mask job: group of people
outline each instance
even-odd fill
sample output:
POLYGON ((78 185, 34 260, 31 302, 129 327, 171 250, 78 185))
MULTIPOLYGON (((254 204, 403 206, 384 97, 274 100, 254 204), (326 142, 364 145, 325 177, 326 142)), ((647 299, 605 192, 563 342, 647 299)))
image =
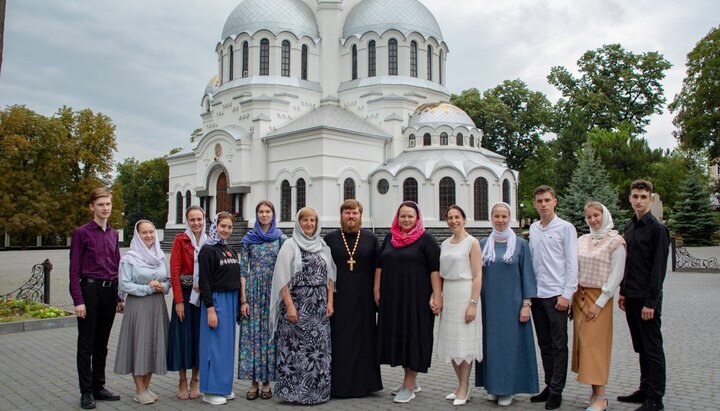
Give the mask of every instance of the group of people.
POLYGON ((641 385, 632 395, 618 397, 618 401, 643 403, 639 410, 663 410, 665 367, 660 320, 668 241, 667 229, 651 215, 652 184, 640 179, 631 185, 630 201, 635 212, 621 237, 605 205, 589 201, 584 210, 590 233, 578 238, 574 227, 554 214, 557 201, 553 188, 540 185, 533 194, 540 220, 531 225, 529 242, 511 230, 511 205, 500 202, 491 206, 492 233, 480 242, 465 230, 466 214, 458 204, 448 208, 444 216, 451 234, 441 245, 425 230, 419 205, 408 200, 398 206, 389 232, 381 243, 372 231, 362 228, 363 205, 351 198, 340 205, 340 228, 321 237, 320 219, 314 208, 299 209, 290 238, 277 229, 274 205, 265 199, 256 205, 254 226, 243 238, 238 253, 227 243, 233 229, 233 215, 223 212, 215 216, 206 236, 204 210, 194 205, 186 210, 187 229, 175 238, 168 268, 151 221, 138 221, 129 251, 120 259, 116 233, 107 223, 111 207, 111 195, 103 189, 94 190, 89 201, 95 219, 74 232, 71 250, 71 290, 78 318, 78 364, 82 409, 95 408, 95 401, 120 399, 105 388, 104 372, 108 338, 115 312, 125 312, 118 342, 115 373, 134 375, 137 403, 150 404, 158 399, 150 389, 151 375, 179 371, 178 399, 200 398, 211 404, 223 404, 236 397, 232 390, 235 370, 238 378, 251 381, 246 400, 277 398, 296 404, 317 404, 336 398, 360 397, 383 389, 379 365, 403 366, 403 381, 391 390, 394 403, 409 403, 421 389, 417 374, 428 372, 436 339, 436 358, 452 365, 458 380, 455 389, 444 398, 462 406, 471 398, 473 386, 484 387, 490 400, 507 407, 517 393, 538 393, 539 385, 532 325, 537 336, 546 387, 529 401, 545 403, 545 409, 560 408, 568 364, 568 320, 573 320, 572 369, 592 390, 586 402, 587 411, 608 410, 605 388, 609 375, 612 335, 613 299, 619 287, 618 306, 625 311, 635 351, 640 355, 641 385), (172 289, 174 299, 170 321, 163 297, 172 289), (234 367, 235 347, 239 347, 238 366, 234 367), (470 384, 472 365, 476 364, 474 384, 470 384), (438 333, 434 335, 435 316, 439 318, 438 333))

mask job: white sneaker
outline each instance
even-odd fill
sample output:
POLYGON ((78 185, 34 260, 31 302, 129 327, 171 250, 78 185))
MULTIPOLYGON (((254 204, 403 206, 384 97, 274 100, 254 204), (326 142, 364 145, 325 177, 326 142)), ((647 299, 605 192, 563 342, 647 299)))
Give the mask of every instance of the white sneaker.
POLYGON ((154 403, 156 401, 152 397, 148 392, 147 390, 146 390, 141 393, 133 397, 133 400, 138 403, 144 405, 146 405, 154 403))
POLYGON ((229 393, 231 394, 225 396, 226 399, 229 400, 234 400, 236 396, 235 396, 234 392, 229 393))
POLYGON ((486 398, 489 401, 494 401, 492 402, 498 401, 498 396, 492 394, 488 394, 486 398))
POLYGON ((225 396, 212 394, 204 394, 203 397, 203 401, 210 404, 215 405, 222 405, 227 403, 227 400, 225 396))
MULTIPOLYGON (((392 395, 397 395, 398 393, 404 389, 404 383, 401 383, 400 385, 390 391, 392 395)), ((416 382, 412 390, 413 393, 417 393, 422 391, 422 389, 417 382, 416 382)))
POLYGON ((393 401, 397 403, 406 403, 415 398, 415 393, 411 390, 406 389, 408 388, 403 387, 396 395, 393 401))
POLYGON ((498 405, 501 406, 508 406, 512 404, 512 395, 502 395, 504 396, 499 396, 498 401, 498 405))

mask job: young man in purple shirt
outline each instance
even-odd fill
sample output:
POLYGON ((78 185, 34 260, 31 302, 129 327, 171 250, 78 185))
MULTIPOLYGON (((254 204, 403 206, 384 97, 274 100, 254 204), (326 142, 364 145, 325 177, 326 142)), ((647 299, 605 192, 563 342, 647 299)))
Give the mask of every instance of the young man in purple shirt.
POLYGON ((81 409, 95 409, 95 400, 118 401, 120 397, 105 389, 105 370, 108 341, 116 312, 122 312, 125 306, 118 296, 118 269, 120 258, 118 233, 108 223, 112 207, 112 197, 110 192, 103 188, 96 188, 91 192, 89 206, 94 216, 93 220, 73 231, 70 253, 70 292, 73 299, 78 322, 77 365, 81 395, 81 409))

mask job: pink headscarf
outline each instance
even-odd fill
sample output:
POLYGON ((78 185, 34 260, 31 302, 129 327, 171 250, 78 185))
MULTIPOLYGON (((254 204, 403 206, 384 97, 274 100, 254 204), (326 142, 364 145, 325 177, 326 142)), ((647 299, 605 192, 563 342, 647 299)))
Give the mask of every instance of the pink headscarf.
POLYGON ((407 246, 412 244, 422 236, 425 231, 422 220, 421 212, 419 207, 415 202, 409 201, 405 201, 400 205, 392 222, 391 229, 392 236, 391 243, 394 247, 399 248, 407 246), (405 234, 402 231, 399 225, 398 219, 399 209, 405 206, 415 209, 417 212, 417 220, 416 224, 409 233, 405 234))

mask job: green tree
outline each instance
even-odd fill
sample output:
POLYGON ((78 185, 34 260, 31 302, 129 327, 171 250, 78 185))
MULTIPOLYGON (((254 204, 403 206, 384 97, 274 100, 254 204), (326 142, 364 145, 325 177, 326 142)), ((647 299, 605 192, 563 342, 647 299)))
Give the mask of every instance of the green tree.
POLYGON ((609 180, 607 171, 600 161, 595 156, 594 148, 587 144, 578 155, 578 165, 572 177, 565 194, 559 198, 557 211, 560 216, 573 224, 580 235, 589 232, 585 219, 584 206, 588 201, 598 201, 606 206, 616 220, 619 216, 617 202, 618 197, 609 180))
POLYGON ((693 171, 689 173, 683 189, 680 194, 680 198, 676 205, 672 220, 670 225, 676 235, 681 237, 686 245, 693 246, 702 246, 713 245, 713 235, 719 228, 715 214, 711 209, 710 194, 707 185, 703 184, 697 173, 693 171))
POLYGON ((463 91, 460 95, 451 96, 451 102, 465 111, 473 120, 478 128, 482 129, 484 134, 482 146, 506 157, 506 162, 510 168, 520 170, 524 168, 525 164, 536 150, 541 141, 540 137, 545 131, 551 115, 551 104, 543 93, 529 90, 527 86, 522 80, 506 80, 501 84, 480 94, 478 90, 474 88, 463 91))
POLYGON ((553 130, 557 135, 556 146, 559 158, 558 179, 563 187, 562 183, 568 181, 577 164, 576 153, 587 140, 587 132, 597 128, 617 132, 623 124, 629 124, 632 135, 643 134, 652 114, 662 113, 665 101, 662 81, 671 65, 662 55, 654 51, 637 54, 625 50, 618 44, 609 44, 595 50, 588 50, 577 62, 580 77, 575 77, 567 68, 559 66, 553 67, 547 80, 560 91, 563 97, 556 103, 553 130))
POLYGON ((68 235, 74 227, 85 223, 90 216, 87 200, 90 190, 99 186, 106 186, 109 175, 107 164, 112 165, 112 156, 116 146, 113 126, 111 120, 105 116, 86 110, 75 112, 65 106, 53 117, 42 116, 23 106, 11 106, 0 113, 0 172, 3 177, 0 182, 0 231, 5 231, 25 244, 33 244, 35 236, 50 234, 68 235))
POLYGON ((644 138, 633 137, 631 131, 632 127, 627 124, 621 124, 616 132, 602 129, 596 129, 589 132, 588 143, 594 150, 599 160, 608 171, 609 179, 614 190, 620 193, 621 208, 630 210, 629 197, 629 187, 632 181, 641 178, 653 180, 653 166, 662 160, 662 149, 651 149, 644 138))
POLYGON ((716 27, 700 40, 687 56, 687 70, 682 89, 669 106, 670 111, 677 113, 673 121, 678 129, 674 134, 683 147, 697 150, 707 148, 709 153, 709 159, 715 163, 720 162, 720 96, 720 40, 720 27, 716 27))
POLYGON ((540 218, 533 205, 533 193, 534 189, 541 185, 557 186, 556 175, 555 171, 557 163, 557 157, 553 149, 546 142, 541 142, 538 146, 537 151, 527 161, 524 169, 520 171, 518 193, 518 201, 524 205, 523 213, 523 217, 528 218, 540 218))
POLYGON ((122 201, 124 205, 124 215, 126 222, 126 239, 132 235, 135 223, 141 219, 147 219, 153 222, 157 227, 162 227, 167 220, 167 197, 169 177, 169 168, 165 158, 157 158, 145 161, 139 162, 133 158, 128 158, 117 164, 117 175, 115 183, 121 193, 122 201))

